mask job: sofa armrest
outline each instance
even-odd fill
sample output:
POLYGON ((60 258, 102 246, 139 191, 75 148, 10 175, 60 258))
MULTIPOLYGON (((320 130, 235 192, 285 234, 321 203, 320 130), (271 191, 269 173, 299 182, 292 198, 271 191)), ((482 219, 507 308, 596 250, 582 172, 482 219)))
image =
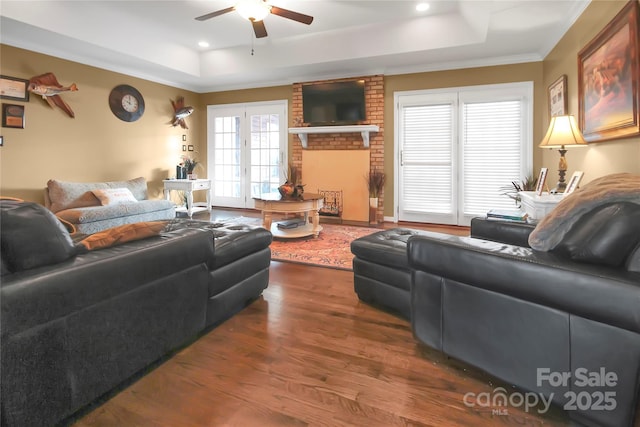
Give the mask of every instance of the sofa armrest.
POLYGON ((471 237, 525 247, 529 247, 528 241, 529 235, 534 229, 536 225, 525 223, 520 223, 496 220, 490 220, 486 218, 476 217, 471 220, 471 228, 470 233, 471 237))
POLYGON ((630 272, 620 269, 572 261, 554 253, 540 252, 528 248, 471 238, 441 234, 428 236, 412 236, 408 242, 409 265, 416 271, 422 271, 435 276, 484 289, 559 310, 586 318, 640 333, 640 318, 637 314, 637 308, 640 304, 640 273, 630 272))

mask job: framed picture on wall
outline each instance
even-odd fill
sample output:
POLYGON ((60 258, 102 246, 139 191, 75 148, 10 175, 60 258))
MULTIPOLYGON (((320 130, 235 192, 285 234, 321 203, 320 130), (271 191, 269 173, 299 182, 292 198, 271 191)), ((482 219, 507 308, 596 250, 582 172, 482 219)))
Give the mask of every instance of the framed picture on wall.
POLYGON ((8 99, 18 101, 29 101, 29 95, 28 88, 29 80, 2 75, 0 77, 0 98, 4 99, 8 99))
POLYGON ((565 196, 572 193, 573 192, 577 189, 582 178, 585 172, 581 171, 575 171, 571 177, 564 193, 565 196))
POLYGON ((2 103, 2 127, 13 128, 24 128, 25 122, 25 107, 22 105, 8 104, 2 103))
POLYGON ((538 179, 538 181, 536 189, 536 193, 539 197, 542 193, 545 187, 548 170, 547 168, 541 168, 538 179))
POLYGON ((640 114, 638 110, 640 102, 640 88, 638 84, 640 65, 640 55, 638 55, 638 23, 639 7, 637 1, 630 1, 602 31, 578 53, 579 123, 586 142, 594 142, 640 135, 640 114))
POLYGON ((563 75, 550 85, 548 89, 548 94, 549 116, 551 117, 561 115, 566 115, 568 111, 567 88, 567 75, 563 75))

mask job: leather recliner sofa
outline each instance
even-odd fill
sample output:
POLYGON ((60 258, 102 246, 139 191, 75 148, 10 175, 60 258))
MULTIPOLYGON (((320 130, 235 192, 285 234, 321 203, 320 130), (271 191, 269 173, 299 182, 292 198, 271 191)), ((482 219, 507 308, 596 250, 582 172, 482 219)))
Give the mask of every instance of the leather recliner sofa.
POLYGON ((552 398, 553 402, 566 410, 571 419, 588 426, 633 426, 640 384, 640 204, 624 202, 605 204, 583 215, 552 251, 533 250, 525 243, 533 227, 477 219, 472 225, 472 237, 462 237, 426 232, 408 239, 408 261, 412 271, 411 296, 411 319, 414 336, 421 342, 446 354, 475 366, 526 391, 552 398))
POLYGON ((2 270, 0 294, 1 386, 1 426, 36 426, 57 424, 135 375, 229 317, 257 298, 268 285, 271 233, 263 228, 242 226, 228 227, 195 221, 171 220, 159 235, 84 253, 52 213, 39 204, 2 201, 0 205, 2 270))

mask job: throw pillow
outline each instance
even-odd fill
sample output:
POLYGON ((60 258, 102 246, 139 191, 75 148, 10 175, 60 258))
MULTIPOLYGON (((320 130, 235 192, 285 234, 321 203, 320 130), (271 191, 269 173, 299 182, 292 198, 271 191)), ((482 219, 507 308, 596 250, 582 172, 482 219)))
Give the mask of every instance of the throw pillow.
POLYGON ((62 262, 76 255, 76 249, 70 235, 54 214, 43 206, 36 203, 2 200, 0 203, 1 243, 2 257, 9 271, 14 272, 62 262))
POLYGON ((95 189, 91 191, 100 201, 103 206, 112 205, 124 204, 138 201, 133 195, 131 191, 127 188, 116 188, 112 189, 95 189))
POLYGON ((619 173, 603 176, 590 182, 562 199, 551 212, 542 219, 530 235, 528 241, 531 248, 541 251, 549 251, 554 249, 564 238, 571 228, 582 216, 603 205, 616 202, 631 202, 640 204, 640 174, 619 173))
POLYGON ((169 221, 148 221, 129 224, 115 227, 93 234, 78 243, 82 245, 88 250, 93 250, 105 248, 128 242, 159 235, 165 228, 169 221))
POLYGON ((575 261, 592 263, 618 267, 622 265, 640 241, 640 204, 628 203, 615 203, 596 208, 593 212, 583 215, 572 227, 560 244, 554 250, 565 254, 575 261))

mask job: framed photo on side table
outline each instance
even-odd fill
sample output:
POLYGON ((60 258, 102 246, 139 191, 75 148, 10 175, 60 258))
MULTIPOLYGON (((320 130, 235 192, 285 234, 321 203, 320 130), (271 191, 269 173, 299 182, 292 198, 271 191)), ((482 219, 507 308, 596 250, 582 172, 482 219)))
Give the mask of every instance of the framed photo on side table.
POLYGON ((547 168, 541 168, 536 189, 536 195, 541 196, 546 184, 546 181, 548 170, 547 168))
POLYGON ((577 189, 580 182, 585 172, 581 171, 575 171, 571 177, 564 193, 565 196, 572 193, 573 192, 577 189))
POLYGON ((549 86, 548 91, 549 117, 552 117, 560 115, 566 115, 568 110, 567 89, 567 75, 563 75, 549 86))
POLYGON ((639 6, 636 0, 628 2, 607 26, 587 45, 578 54, 579 123, 586 142, 594 142, 640 135, 640 90, 639 83, 640 65, 638 25, 639 6))

